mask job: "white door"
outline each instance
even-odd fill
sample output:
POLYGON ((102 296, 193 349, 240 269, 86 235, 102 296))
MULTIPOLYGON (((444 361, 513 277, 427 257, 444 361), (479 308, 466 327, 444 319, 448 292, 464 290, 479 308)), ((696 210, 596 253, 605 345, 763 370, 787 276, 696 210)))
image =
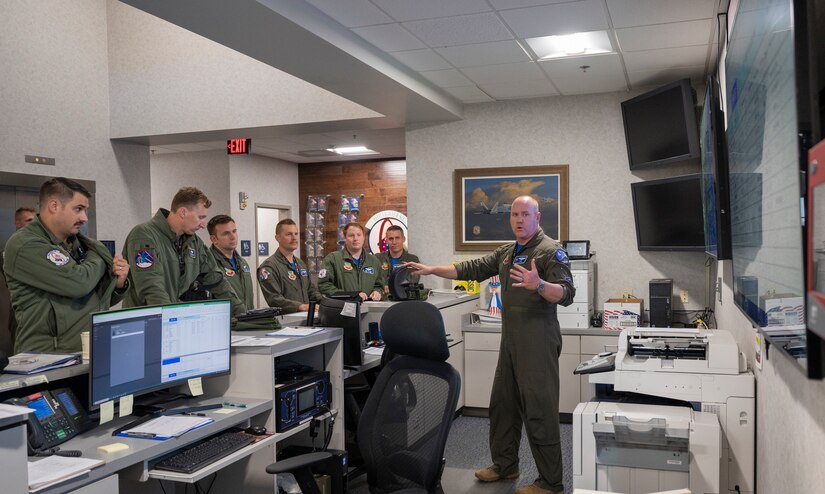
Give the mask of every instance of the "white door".
MULTIPOLYGON (((291 217, 291 208, 284 206, 264 204, 255 204, 256 218, 256 236, 254 244, 252 247, 256 261, 255 267, 262 263, 277 250, 278 245, 275 239, 275 231, 277 223, 281 220, 291 217), (259 248, 261 243, 266 243, 266 251, 265 253, 259 248)), ((266 307, 267 304, 259 287, 256 281, 255 285, 256 299, 256 307, 266 307)))

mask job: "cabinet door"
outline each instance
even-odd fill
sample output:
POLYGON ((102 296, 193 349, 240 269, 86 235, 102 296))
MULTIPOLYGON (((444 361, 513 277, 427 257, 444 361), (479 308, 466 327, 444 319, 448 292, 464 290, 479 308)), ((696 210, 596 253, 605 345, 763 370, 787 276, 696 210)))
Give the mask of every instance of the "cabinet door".
POLYGON ((451 346, 449 348, 450 355, 447 362, 457 370, 461 379, 461 387, 456 409, 457 410, 464 406, 466 385, 464 367, 464 342, 459 343, 451 346))
POLYGON ((580 401, 580 376, 572 374, 580 362, 579 354, 562 354, 559 358, 560 387, 559 402, 559 411, 562 413, 572 413, 580 401))
MULTIPOLYGON (((577 376, 580 378, 580 398, 581 402, 587 402, 591 400, 595 394, 595 385, 590 384, 589 379, 589 374, 577 376)), ((589 360, 596 355, 581 354, 581 362, 589 360)))
POLYGON ((490 395, 494 376, 498 359, 498 352, 488 351, 465 351, 465 372, 466 382, 465 405, 469 407, 489 408, 490 395))

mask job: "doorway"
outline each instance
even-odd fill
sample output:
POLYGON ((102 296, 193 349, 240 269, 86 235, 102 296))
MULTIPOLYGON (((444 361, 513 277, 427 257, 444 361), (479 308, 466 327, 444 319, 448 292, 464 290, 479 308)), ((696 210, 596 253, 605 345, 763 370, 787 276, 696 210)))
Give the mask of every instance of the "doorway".
MULTIPOLYGON (((256 267, 255 271, 270 256, 274 254, 278 247, 275 237, 275 231, 277 223, 283 219, 292 218, 291 206, 259 203, 255 203, 255 209, 256 235, 255 242, 252 248, 255 251, 256 267), (268 243, 266 253, 264 253, 257 247, 264 242, 268 243)), ((268 307, 259 286, 256 281, 255 285, 256 301, 256 307, 268 307)))

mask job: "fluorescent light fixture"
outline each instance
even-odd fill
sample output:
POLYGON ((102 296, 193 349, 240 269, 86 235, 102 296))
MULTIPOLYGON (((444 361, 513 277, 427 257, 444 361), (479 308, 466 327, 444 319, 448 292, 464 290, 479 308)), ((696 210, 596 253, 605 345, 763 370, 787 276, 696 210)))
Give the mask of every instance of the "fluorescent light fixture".
POLYGON ((613 50, 610 40, 606 31, 593 31, 576 33, 568 35, 549 36, 530 38, 525 40, 540 60, 582 56, 612 52, 613 50))
POLYGON ((346 155, 350 156, 357 155, 365 155, 380 154, 379 152, 369 149, 364 146, 353 146, 349 147, 334 147, 328 148, 325 150, 336 153, 340 155, 346 155))

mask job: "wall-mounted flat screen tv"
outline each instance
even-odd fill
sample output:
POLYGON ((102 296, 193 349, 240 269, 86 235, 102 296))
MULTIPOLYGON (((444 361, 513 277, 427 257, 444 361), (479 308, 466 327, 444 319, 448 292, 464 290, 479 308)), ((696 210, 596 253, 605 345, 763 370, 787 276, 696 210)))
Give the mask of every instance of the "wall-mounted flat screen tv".
POLYGON ((695 93, 690 84, 690 79, 683 79, 625 101, 621 103, 630 170, 634 169, 677 162, 700 157, 700 152, 695 110, 695 93))
POLYGON ((701 251, 705 250, 704 225, 702 203, 701 174, 693 174, 682 176, 631 183, 638 249, 642 251, 701 251))
POLYGON ((724 129, 724 115, 720 107, 720 93, 718 83, 715 77, 709 77, 700 122, 700 140, 702 171, 702 186, 705 234, 705 249, 706 253, 721 260, 731 259, 730 207, 727 150, 724 129))

